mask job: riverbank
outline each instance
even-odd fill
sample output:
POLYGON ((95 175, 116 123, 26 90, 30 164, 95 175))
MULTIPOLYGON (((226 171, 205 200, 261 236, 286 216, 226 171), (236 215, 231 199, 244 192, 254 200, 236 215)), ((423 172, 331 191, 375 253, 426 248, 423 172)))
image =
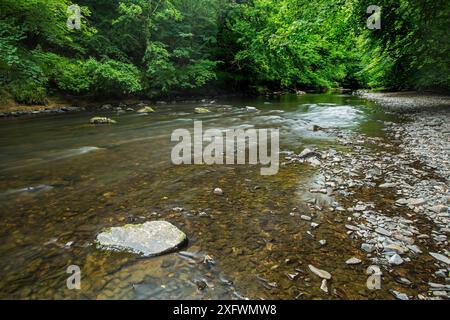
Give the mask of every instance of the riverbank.
POLYGON ((303 151, 299 156, 289 156, 289 162, 307 162, 319 168, 316 180, 309 192, 315 196, 315 200, 310 202, 310 212, 308 216, 317 217, 323 215, 322 210, 331 212, 317 222, 327 228, 335 228, 342 226, 347 232, 347 238, 360 253, 352 257, 343 257, 343 261, 350 265, 358 264, 371 265, 380 274, 379 283, 381 288, 387 288, 394 298, 403 300, 416 299, 424 300, 433 299, 446 299, 450 297, 449 259, 450 255, 448 239, 450 221, 449 170, 450 113, 441 110, 435 113, 424 112, 416 114, 408 119, 398 123, 384 122, 386 138, 372 137, 365 134, 332 128, 321 128, 326 132, 337 136, 339 147, 322 150, 303 151), (327 204, 324 210, 319 204, 325 198, 327 204))
POLYGON ((431 170, 435 170, 444 179, 448 180, 450 176, 449 166, 450 140, 450 96, 444 95, 421 94, 416 92, 397 92, 387 93, 359 92, 360 96, 368 100, 374 101, 390 112, 394 113, 405 122, 397 124, 391 123, 386 123, 386 131, 391 132, 392 140, 401 142, 399 145, 408 156, 413 157, 431 170))
POLYGON ((445 94, 429 93, 425 92, 421 93, 413 91, 401 92, 371 92, 362 90, 355 93, 362 98, 379 103, 385 109, 395 112, 415 112, 435 108, 446 107, 450 107, 450 96, 445 94))
POLYGON ((22 104, 9 100, 0 104, 0 117, 13 117, 37 114, 56 114, 73 112, 99 109, 104 105, 135 104, 139 103, 139 100, 135 99, 116 100, 112 99, 106 100, 98 100, 85 98, 65 97, 60 96, 60 97, 50 97, 45 104, 36 104, 28 105, 22 104))
MULTIPOLYGON (((354 198, 353 217, 354 224, 346 227, 363 241, 362 250, 373 254, 373 262, 384 266, 387 271, 392 274, 396 265, 400 265, 407 261, 420 261, 420 267, 417 263, 418 273, 429 272, 428 280, 422 279, 422 283, 428 282, 428 289, 415 296, 420 299, 449 298, 450 291, 448 237, 450 230, 450 199, 449 195, 450 181, 450 97, 443 95, 421 94, 414 92, 378 93, 360 93, 363 98, 376 102, 387 110, 396 114, 402 121, 396 123, 384 122, 387 140, 383 141, 359 135, 355 137, 342 137, 344 144, 350 146, 353 152, 342 156, 349 161, 339 161, 338 177, 344 173, 360 191, 359 196, 354 198), (361 178, 351 176, 360 169, 361 178)), ((418 285, 408 279, 398 277, 398 282, 407 287, 418 285)), ((414 298, 395 289, 392 294, 399 299, 414 298)), ((327 161, 324 170, 329 173, 329 166, 334 167, 337 162, 327 161)))
POLYGON ((332 211, 318 222, 329 228, 342 227, 347 233, 347 238, 360 253, 351 257, 342 258, 349 265, 368 265, 379 274, 379 287, 387 288, 394 298, 403 300, 416 299, 448 299, 450 295, 449 259, 450 255, 448 238, 450 219, 449 179, 450 175, 450 108, 449 97, 438 95, 426 95, 413 92, 407 93, 386 93, 358 92, 359 96, 375 102, 395 115, 399 122, 382 121, 385 137, 375 137, 359 132, 352 132, 335 128, 318 128, 323 132, 337 136, 338 146, 333 148, 305 150, 300 155, 290 155, 286 164, 305 162, 318 168, 318 174, 309 192, 315 197, 310 203, 310 214, 304 218, 323 216, 322 211, 332 211), (320 204, 326 199, 325 209, 320 204))
MULTIPOLYGON (((198 103, 201 105, 213 104, 218 99, 242 98, 247 97, 254 97, 254 95, 242 92, 236 93, 229 93, 188 95, 176 95, 169 97, 161 97, 153 99, 134 97, 112 98, 104 98, 69 96, 56 96, 48 97, 45 104, 35 104, 29 105, 18 103, 12 100, 4 100, 0 102, 0 118, 5 117, 15 117, 28 115, 45 114, 59 114, 83 111, 114 111, 118 112, 125 111, 135 111, 143 106, 152 105, 160 105, 194 103, 198 103)), ((274 96, 284 94, 280 92, 271 94, 266 96, 274 96)), ((304 94, 303 91, 297 94, 304 94)))

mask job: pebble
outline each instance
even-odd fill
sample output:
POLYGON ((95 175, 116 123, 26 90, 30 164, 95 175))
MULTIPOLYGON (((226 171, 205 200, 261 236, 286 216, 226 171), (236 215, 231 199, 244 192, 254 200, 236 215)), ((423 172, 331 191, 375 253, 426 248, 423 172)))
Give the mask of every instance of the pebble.
POLYGON ((375 233, 376 232, 382 235, 387 236, 391 236, 391 232, 388 231, 380 227, 379 227, 375 229, 375 233))
POLYGON ((409 205, 418 206, 426 203, 426 200, 422 198, 417 198, 419 199, 408 199, 407 202, 409 205))
POLYGON ((219 196, 223 195, 223 190, 220 188, 215 188, 213 192, 215 195, 219 195, 219 196))
POLYGON ((394 255, 390 257, 388 261, 390 262, 388 263, 395 265, 399 265, 403 263, 404 261, 398 254, 394 254, 394 255))
POLYGON ((308 266, 311 271, 312 272, 321 278, 324 279, 330 280, 332 276, 331 275, 330 273, 324 270, 319 269, 313 266, 314 265, 310 265, 308 266))
POLYGON ((352 225, 348 225, 348 224, 344 226, 349 230, 354 231, 358 231, 361 230, 357 227, 352 225))
POLYGON ((402 277, 403 278, 399 278, 398 281, 403 284, 405 285, 409 285, 408 286, 412 284, 412 282, 406 278, 402 277))
POLYGON ((295 273, 288 273, 286 274, 289 280, 293 281, 294 280, 298 277, 299 273, 297 272, 295 273))
POLYGON ((436 276, 443 278, 446 278, 447 274, 446 275, 446 271, 445 269, 441 269, 435 272, 436 276))
POLYGON ((390 291, 397 299, 402 300, 409 300, 409 298, 405 293, 401 293, 397 291, 393 290, 390 290, 390 291))
POLYGON ((323 292, 328 293, 327 280, 325 279, 323 279, 321 284, 320 288, 323 292))
POLYGON ((430 252, 429 254, 436 259, 448 265, 450 264, 450 259, 443 255, 442 254, 430 252))
POLYGON ((396 187, 396 184, 394 183, 382 183, 384 184, 380 184, 379 187, 380 188, 384 189, 385 188, 392 188, 396 187))
POLYGON ((445 291, 433 291, 433 295, 439 297, 447 297, 449 296, 447 292, 445 291))
POLYGON ((362 261, 359 259, 355 257, 353 257, 349 259, 346 262, 346 264, 351 265, 360 264, 362 261))
POLYGON ((366 252, 368 253, 372 253, 375 249, 375 247, 373 245, 365 243, 364 242, 361 246, 361 249, 366 252))

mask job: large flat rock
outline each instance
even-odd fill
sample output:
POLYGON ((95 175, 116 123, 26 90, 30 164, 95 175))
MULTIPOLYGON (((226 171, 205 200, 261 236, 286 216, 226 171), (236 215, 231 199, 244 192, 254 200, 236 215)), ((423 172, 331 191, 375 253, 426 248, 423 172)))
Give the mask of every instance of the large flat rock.
POLYGON ((113 227, 97 235, 97 240, 100 247, 108 249, 128 251, 145 256, 155 256, 174 251, 181 247, 187 240, 186 235, 180 230, 169 222, 163 221, 151 221, 143 224, 133 225, 127 225, 120 227, 113 227))

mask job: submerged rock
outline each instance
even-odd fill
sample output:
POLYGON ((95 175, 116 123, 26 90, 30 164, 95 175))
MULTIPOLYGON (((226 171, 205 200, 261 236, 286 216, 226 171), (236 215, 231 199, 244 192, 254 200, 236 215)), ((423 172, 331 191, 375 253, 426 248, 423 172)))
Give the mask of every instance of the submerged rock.
POLYGON ((311 271, 312 272, 321 278, 324 279, 330 280, 332 276, 331 275, 330 273, 324 270, 319 269, 313 266, 314 265, 310 265, 308 266, 311 271))
POLYGON ((194 112, 197 114, 201 114, 208 113, 212 112, 209 109, 201 107, 198 107, 194 109, 194 112))
POLYGON ((151 221, 143 224, 133 225, 126 225, 122 227, 113 227, 104 232, 100 233, 97 237, 97 241, 100 246, 109 249, 122 250, 140 254, 147 257, 158 255, 174 251, 187 242, 187 236, 175 226, 168 222, 164 221, 151 221))
POLYGON ((94 117, 90 119, 90 124, 114 124, 118 123, 116 121, 106 117, 94 117))
POLYGON ((249 106, 247 106, 245 107, 247 111, 251 112, 255 112, 259 110, 255 107, 249 106))
POLYGON ((136 112, 141 113, 152 113, 156 111, 152 108, 153 107, 148 106, 141 108, 136 112))
POLYGON ((320 289, 324 292, 327 293, 328 293, 327 280, 325 279, 323 279, 321 285, 320 289))
POLYGON ((315 132, 320 131, 325 129, 317 125, 313 125, 312 130, 315 132))

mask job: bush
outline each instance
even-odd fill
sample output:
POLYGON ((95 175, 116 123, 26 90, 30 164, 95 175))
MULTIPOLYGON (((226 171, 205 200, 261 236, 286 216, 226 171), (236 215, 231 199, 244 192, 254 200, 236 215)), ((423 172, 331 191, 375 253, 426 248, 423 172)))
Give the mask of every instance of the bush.
POLYGON ((135 93, 141 90, 140 77, 138 69, 132 65, 123 63, 113 60, 108 60, 100 62, 92 58, 86 61, 66 58, 53 53, 36 52, 32 52, 38 64, 44 71, 49 80, 49 84, 52 85, 62 91, 77 94, 84 94, 92 92, 100 95, 117 94, 124 94, 135 93))
POLYGON ((87 76, 91 78, 92 84, 92 90, 101 95, 111 94, 114 95, 137 93, 142 89, 140 79, 140 74, 138 68, 131 64, 128 64, 113 60, 108 60, 101 62, 91 58, 85 63, 86 72, 87 76))
POLYGON ((27 59, 22 59, 19 65, 13 69, 15 77, 12 81, 6 80, 6 90, 9 91, 17 102, 30 104, 35 103, 42 103, 45 101, 46 93, 46 85, 48 80, 41 68, 32 61, 27 59))
POLYGON ((13 96, 16 101, 21 103, 32 104, 41 104, 45 102, 47 92, 45 87, 41 83, 31 80, 15 80, 8 85, 8 90, 13 96))
POLYGON ((62 91, 77 94, 88 93, 92 86, 92 79, 87 73, 85 62, 81 60, 71 59, 57 55, 57 54, 35 50, 33 53, 33 57, 49 80, 49 84, 57 88, 62 91))

